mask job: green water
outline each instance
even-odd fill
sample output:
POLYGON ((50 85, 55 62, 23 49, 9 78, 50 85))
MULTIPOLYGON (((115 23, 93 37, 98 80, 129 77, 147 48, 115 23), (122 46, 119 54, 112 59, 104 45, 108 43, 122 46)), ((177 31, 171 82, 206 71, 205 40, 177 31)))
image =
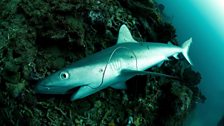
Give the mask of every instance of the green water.
POLYGON ((213 1, 209 0, 205 1, 201 0, 192 1, 194 0, 183 1, 175 0, 158 0, 165 5, 165 13, 169 16, 168 20, 173 23, 177 31, 178 39, 181 43, 191 37, 193 38, 193 43, 190 52, 190 56, 194 64, 194 69, 198 71, 202 74, 202 80, 200 86, 200 88, 207 98, 206 102, 203 104, 198 104, 195 111, 190 115, 186 122, 186 126, 216 126, 218 122, 224 114, 224 102, 223 98, 224 94, 224 31, 224 12, 222 8, 224 8, 224 3, 220 0, 213 1))

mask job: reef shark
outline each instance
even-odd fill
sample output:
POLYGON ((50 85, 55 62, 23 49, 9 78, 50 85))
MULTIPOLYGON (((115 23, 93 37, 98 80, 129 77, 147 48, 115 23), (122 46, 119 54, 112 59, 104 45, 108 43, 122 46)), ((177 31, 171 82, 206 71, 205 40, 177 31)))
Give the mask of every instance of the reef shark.
POLYGON ((159 73, 151 72, 145 70, 163 62, 172 56, 177 57, 178 53, 182 53, 183 55, 190 64, 192 64, 190 59, 188 55, 188 51, 190 46, 192 42, 191 38, 183 43, 182 47, 179 47, 169 43, 168 44, 148 42, 137 42, 132 36, 129 30, 125 24, 120 27, 117 44, 111 47, 104 49, 101 51, 86 57, 56 72, 44 79, 39 82, 34 90, 38 93, 47 94, 66 94, 72 91, 71 100, 75 100, 80 99, 95 93, 105 88, 110 87, 117 89, 125 89, 126 87, 125 82, 129 79, 137 75, 141 75, 150 74, 174 78, 176 78, 171 76, 159 73))

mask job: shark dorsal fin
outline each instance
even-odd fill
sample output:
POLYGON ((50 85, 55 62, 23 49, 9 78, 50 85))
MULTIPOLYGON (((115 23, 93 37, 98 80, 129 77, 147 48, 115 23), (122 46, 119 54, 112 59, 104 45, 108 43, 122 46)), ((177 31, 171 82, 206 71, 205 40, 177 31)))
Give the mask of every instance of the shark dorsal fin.
POLYGON ((136 42, 138 41, 134 40, 129 30, 125 24, 123 24, 120 28, 118 37, 117 44, 128 42, 136 42))

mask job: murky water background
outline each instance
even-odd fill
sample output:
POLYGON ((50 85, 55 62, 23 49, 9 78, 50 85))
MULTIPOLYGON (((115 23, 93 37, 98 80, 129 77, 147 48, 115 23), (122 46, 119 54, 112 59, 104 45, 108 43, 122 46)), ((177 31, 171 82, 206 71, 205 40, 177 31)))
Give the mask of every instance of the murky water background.
POLYGON ((186 126, 216 126, 218 122, 224 114, 224 99, 223 101, 224 93, 224 1, 220 0, 213 1, 211 0, 203 1, 205 0, 196 0, 198 1, 190 0, 186 1, 172 0, 158 0, 165 5, 165 11, 166 15, 170 16, 167 20, 171 21, 174 25, 177 31, 178 39, 182 42, 186 40, 192 36, 193 40, 192 46, 190 50, 190 56, 194 64, 194 68, 202 74, 202 80, 200 86, 202 92, 206 95, 207 99, 204 104, 198 104, 196 109, 189 117, 186 122, 186 126))

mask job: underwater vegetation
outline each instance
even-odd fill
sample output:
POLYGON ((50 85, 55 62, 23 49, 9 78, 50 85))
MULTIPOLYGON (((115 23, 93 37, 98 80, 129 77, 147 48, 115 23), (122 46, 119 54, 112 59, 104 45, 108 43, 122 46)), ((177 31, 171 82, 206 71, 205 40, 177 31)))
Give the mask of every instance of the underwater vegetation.
POLYGON ((160 77, 148 76, 137 76, 127 81, 128 90, 124 91, 111 89, 109 88, 83 99, 71 102, 68 95, 62 96, 38 95, 34 93, 34 88, 37 81, 66 66, 79 59, 113 45, 116 44, 119 27, 123 24, 127 24, 136 40, 143 41, 156 41, 166 43, 169 41, 178 46, 174 27, 163 19, 162 12, 164 6, 157 3, 151 0, 136 1, 132 0, 87 0, 83 1, 57 0, 37 0, 33 1, 25 0, 2 0, 0 3, 0 94, 0 125, 27 125, 31 126, 42 125, 62 125, 66 126, 75 125, 106 125, 110 126, 121 125, 133 125, 138 126, 142 125, 161 126, 178 126, 182 125, 184 119, 198 102, 204 102, 206 99, 200 91, 198 87, 201 77, 199 72, 194 71, 184 58, 177 60, 173 58, 166 62, 160 67, 153 67, 150 70, 180 77, 184 81, 178 81, 160 77))

